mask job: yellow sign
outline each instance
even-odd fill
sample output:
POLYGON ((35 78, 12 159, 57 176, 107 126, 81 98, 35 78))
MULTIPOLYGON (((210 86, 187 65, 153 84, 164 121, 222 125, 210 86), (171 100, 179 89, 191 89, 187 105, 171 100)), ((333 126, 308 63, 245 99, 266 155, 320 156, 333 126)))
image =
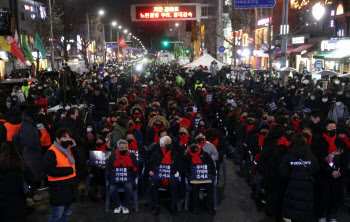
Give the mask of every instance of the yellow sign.
POLYGON ((11 47, 8 43, 6 39, 7 38, 5 38, 2 36, 0 36, 0 49, 4 51, 11 52, 11 47))
POLYGON ((243 35, 242 38, 242 46, 248 46, 249 44, 248 37, 249 39, 249 33, 248 35, 247 33, 243 35))

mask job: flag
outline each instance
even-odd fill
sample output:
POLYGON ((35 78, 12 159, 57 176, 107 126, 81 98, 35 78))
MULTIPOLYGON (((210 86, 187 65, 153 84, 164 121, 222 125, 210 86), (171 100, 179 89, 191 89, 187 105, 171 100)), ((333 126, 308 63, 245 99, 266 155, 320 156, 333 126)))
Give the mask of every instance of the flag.
POLYGON ((37 32, 36 31, 34 46, 35 50, 36 48, 41 54, 43 59, 44 58, 46 57, 46 53, 43 45, 39 36, 37 32))
POLYGON ((26 38, 23 32, 22 35, 22 48, 23 52, 27 58, 28 58, 31 63, 35 62, 34 61, 33 57, 30 50, 29 49, 26 42, 26 38))
POLYGON ((21 60, 23 64, 25 64, 24 59, 23 53, 22 52, 20 48, 15 40, 12 36, 7 36, 7 42, 10 46, 11 48, 11 53, 21 60))
POLYGON ((16 42, 20 42, 19 37, 16 29, 15 31, 15 35, 14 39, 16 42))
POLYGON ((123 36, 122 36, 120 40, 118 41, 118 45, 120 45, 124 50, 127 46, 126 43, 123 36))
POLYGON ((11 52, 11 47, 8 43, 4 36, 0 36, 0 50, 7 51, 7 52, 11 52))

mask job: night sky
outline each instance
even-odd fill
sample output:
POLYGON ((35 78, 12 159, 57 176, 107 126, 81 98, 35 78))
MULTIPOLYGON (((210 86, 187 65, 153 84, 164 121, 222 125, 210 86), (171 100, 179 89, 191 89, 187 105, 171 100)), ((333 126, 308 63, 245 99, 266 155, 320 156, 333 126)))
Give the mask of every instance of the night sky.
MULTIPOLYGON (((95 10, 103 9, 107 12, 103 19, 105 23, 109 23, 113 20, 115 20, 121 25, 129 30, 134 35, 135 35, 142 41, 146 48, 150 50, 151 46, 151 39, 153 39, 153 49, 159 49, 161 44, 160 43, 163 37, 164 26, 168 24, 168 22, 131 22, 130 12, 131 4, 138 4, 142 3, 144 4, 157 2, 160 3, 165 3, 168 1, 142 0, 98 0, 100 1, 92 0, 70 0, 78 4, 80 3, 86 6, 88 11, 95 10)), ((172 2, 182 2, 177 0, 172 2)))

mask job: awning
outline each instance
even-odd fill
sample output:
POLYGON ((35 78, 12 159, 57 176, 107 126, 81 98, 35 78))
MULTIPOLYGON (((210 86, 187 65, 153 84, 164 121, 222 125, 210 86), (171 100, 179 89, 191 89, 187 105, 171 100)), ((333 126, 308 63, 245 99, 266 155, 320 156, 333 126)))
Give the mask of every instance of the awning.
POLYGON ((296 48, 292 51, 292 54, 300 55, 306 53, 308 49, 309 49, 315 45, 313 44, 305 44, 303 45, 302 45, 296 48))
MULTIPOLYGON (((293 51, 293 50, 297 49, 293 47, 288 47, 287 50, 286 54, 288 55, 292 53, 293 51)), ((279 51, 275 53, 276 58, 277 57, 280 57, 281 55, 281 51, 279 51)))
POLYGON ((325 52, 327 53, 319 53, 314 55, 313 58, 318 59, 324 59, 325 57, 326 56, 332 53, 327 52, 329 53, 325 52))

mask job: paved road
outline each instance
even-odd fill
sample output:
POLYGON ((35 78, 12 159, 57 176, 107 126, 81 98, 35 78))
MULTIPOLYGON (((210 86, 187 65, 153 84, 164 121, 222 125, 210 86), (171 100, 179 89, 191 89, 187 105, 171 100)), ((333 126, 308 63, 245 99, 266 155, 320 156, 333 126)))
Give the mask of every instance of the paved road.
MULTIPOLYGON (((218 192, 218 209, 215 216, 209 215, 205 210, 201 210, 199 215, 195 215, 188 211, 181 211, 175 216, 171 215, 166 207, 168 204, 162 204, 160 216, 153 216, 149 210, 144 206, 146 202, 145 198, 139 201, 140 212, 136 213, 132 210, 129 215, 114 215, 112 207, 108 213, 104 213, 104 202, 100 201, 96 201, 89 197, 82 196, 81 200, 74 206, 70 221, 75 222, 115 221, 140 222, 148 222, 152 221, 159 222, 224 222, 273 222, 272 218, 268 218, 261 212, 257 212, 253 201, 250 197, 251 190, 243 179, 236 176, 235 172, 239 167, 234 166, 231 161, 228 161, 227 166, 227 184, 223 187, 222 178, 219 183, 218 192)), ((43 204, 36 207, 32 213, 27 217, 29 222, 47 221, 50 211, 50 204, 43 204)), ((339 222, 350 222, 350 213, 344 207, 339 214, 339 222)))

